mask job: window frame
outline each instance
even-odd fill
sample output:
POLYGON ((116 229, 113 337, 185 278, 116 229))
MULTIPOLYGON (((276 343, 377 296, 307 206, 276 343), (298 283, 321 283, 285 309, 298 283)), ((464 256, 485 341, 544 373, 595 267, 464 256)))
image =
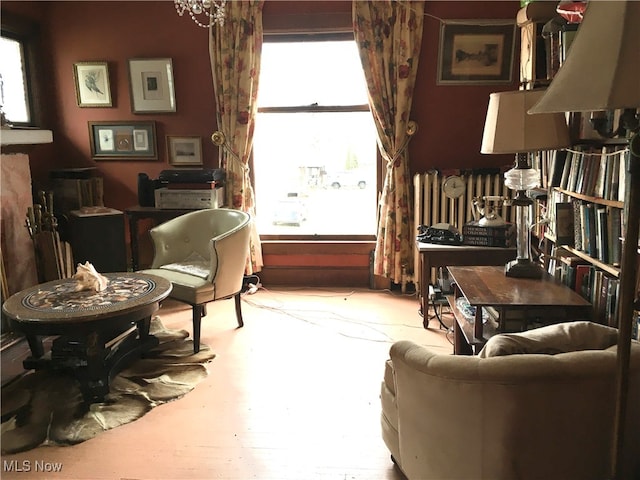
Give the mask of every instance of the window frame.
POLYGON ((31 127, 37 127, 42 126, 44 116, 43 114, 41 98, 41 91, 38 73, 39 69, 38 67, 40 55, 40 33, 38 25, 34 22, 9 12, 3 12, 0 26, 1 36, 17 41, 21 44, 23 57, 27 107, 30 117, 28 122, 17 122, 10 120, 11 124, 16 126, 31 127))
MULTIPOLYGON (((354 40, 353 30, 348 32, 298 33, 283 34, 279 33, 271 34, 264 32, 264 43, 285 42, 309 42, 354 40)), ((260 233, 261 240, 268 241, 342 241, 355 242, 364 241, 368 242, 376 240, 376 235, 319 234, 266 234, 260 233)), ((370 111, 370 107, 367 103, 362 105, 341 105, 337 106, 327 105, 309 105, 274 107, 258 107, 258 113, 306 113, 359 112, 370 111)), ((382 158, 376 147, 376 190, 379 196, 382 183, 382 158)), ((250 161, 250 177, 255 192, 254 154, 252 150, 250 161)), ((378 216, 376 211, 376 224, 378 216)))

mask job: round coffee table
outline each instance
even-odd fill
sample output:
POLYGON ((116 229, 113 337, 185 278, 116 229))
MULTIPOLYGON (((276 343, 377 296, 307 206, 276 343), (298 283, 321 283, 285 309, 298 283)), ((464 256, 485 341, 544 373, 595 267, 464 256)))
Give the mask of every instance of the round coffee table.
POLYGON ((25 369, 64 369, 72 371, 78 380, 86 402, 101 401, 109 391, 109 383, 112 376, 133 360, 157 344, 157 339, 149 333, 151 317, 159 308, 160 302, 168 296, 172 288, 171 283, 161 277, 139 273, 105 273, 109 283, 103 292, 85 291, 76 291, 77 282, 73 279, 56 280, 28 288, 11 296, 2 306, 12 329, 26 336, 32 355, 23 361, 25 369), (60 335, 52 341, 51 351, 45 354, 41 336, 60 335))

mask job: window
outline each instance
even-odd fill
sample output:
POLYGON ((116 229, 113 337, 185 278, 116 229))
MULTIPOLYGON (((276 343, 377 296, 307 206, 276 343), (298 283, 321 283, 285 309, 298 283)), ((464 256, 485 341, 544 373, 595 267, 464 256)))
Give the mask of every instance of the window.
POLYGON ((333 36, 328 39, 269 41, 268 37, 263 45, 257 116, 254 140, 253 162, 258 230, 263 237, 271 235, 322 238, 333 236, 357 238, 374 236, 376 232, 377 151, 375 127, 368 106, 366 85, 355 41, 351 38, 343 40, 333 36))
POLYGON ((9 122, 13 124, 27 126, 37 126, 42 120, 43 115, 39 103, 33 100, 38 98, 38 86, 36 80, 37 75, 39 36, 37 25, 30 21, 10 13, 3 13, 2 18, 0 45, 0 97, 0 104, 5 115, 9 122))
POLYGON ((26 83, 26 73, 23 48, 21 42, 16 39, 6 37, 3 33, 0 44, 0 56, 4 59, 0 65, 0 103, 7 119, 11 123, 22 123, 26 124, 30 123, 31 118, 26 83))

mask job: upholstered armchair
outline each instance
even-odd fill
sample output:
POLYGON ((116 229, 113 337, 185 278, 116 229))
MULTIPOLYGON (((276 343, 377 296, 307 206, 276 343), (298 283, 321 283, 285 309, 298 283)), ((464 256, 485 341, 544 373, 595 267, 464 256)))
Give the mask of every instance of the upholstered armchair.
MULTIPOLYGON (((616 403, 616 330, 589 322, 570 322, 517 334, 498 335, 489 340, 481 354, 475 357, 438 354, 409 341, 401 341, 392 345, 382 385, 382 436, 395 462, 409 480, 502 480, 554 480, 602 480, 610 477, 616 403)), ((631 350, 624 470, 618 478, 640 479, 640 345, 634 341, 631 350)))
POLYGON ((237 322, 239 327, 243 327, 240 293, 242 289, 245 269, 249 251, 250 215, 241 211, 221 208, 194 211, 175 218, 151 229, 150 232, 154 247, 154 257, 150 268, 142 271, 171 280, 173 289, 169 297, 192 305, 194 352, 199 352, 200 342, 201 318, 206 314, 205 307, 208 302, 234 297, 237 322))

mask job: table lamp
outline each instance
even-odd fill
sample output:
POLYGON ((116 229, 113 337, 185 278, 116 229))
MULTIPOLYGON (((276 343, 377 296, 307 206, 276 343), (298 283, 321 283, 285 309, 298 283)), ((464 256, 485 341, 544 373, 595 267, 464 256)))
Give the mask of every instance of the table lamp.
POLYGON ((539 185, 538 172, 531 167, 530 154, 535 151, 566 148, 571 144, 565 116, 562 112, 543 115, 531 115, 526 112, 543 96, 544 90, 536 89, 501 92, 490 95, 482 142, 481 154, 495 154, 516 153, 516 159, 514 168, 505 173, 505 185, 516 192, 510 204, 516 207, 516 220, 517 234, 516 238, 517 258, 505 265, 505 274, 510 277, 527 278, 541 278, 545 273, 541 265, 531 260, 530 247, 530 207, 534 202, 527 196, 526 191, 539 185))
POLYGON ((638 269, 637 261, 640 207, 640 127, 637 113, 640 104, 640 1, 616 1, 590 0, 565 62, 560 68, 543 97, 529 112, 535 114, 547 114, 555 112, 587 112, 625 109, 620 121, 629 143, 630 152, 626 175, 624 214, 627 228, 622 251, 618 304, 617 394, 614 438, 612 456, 612 478, 620 480, 630 477, 631 472, 623 471, 628 450, 625 446, 625 423, 628 399, 631 336, 638 269))

